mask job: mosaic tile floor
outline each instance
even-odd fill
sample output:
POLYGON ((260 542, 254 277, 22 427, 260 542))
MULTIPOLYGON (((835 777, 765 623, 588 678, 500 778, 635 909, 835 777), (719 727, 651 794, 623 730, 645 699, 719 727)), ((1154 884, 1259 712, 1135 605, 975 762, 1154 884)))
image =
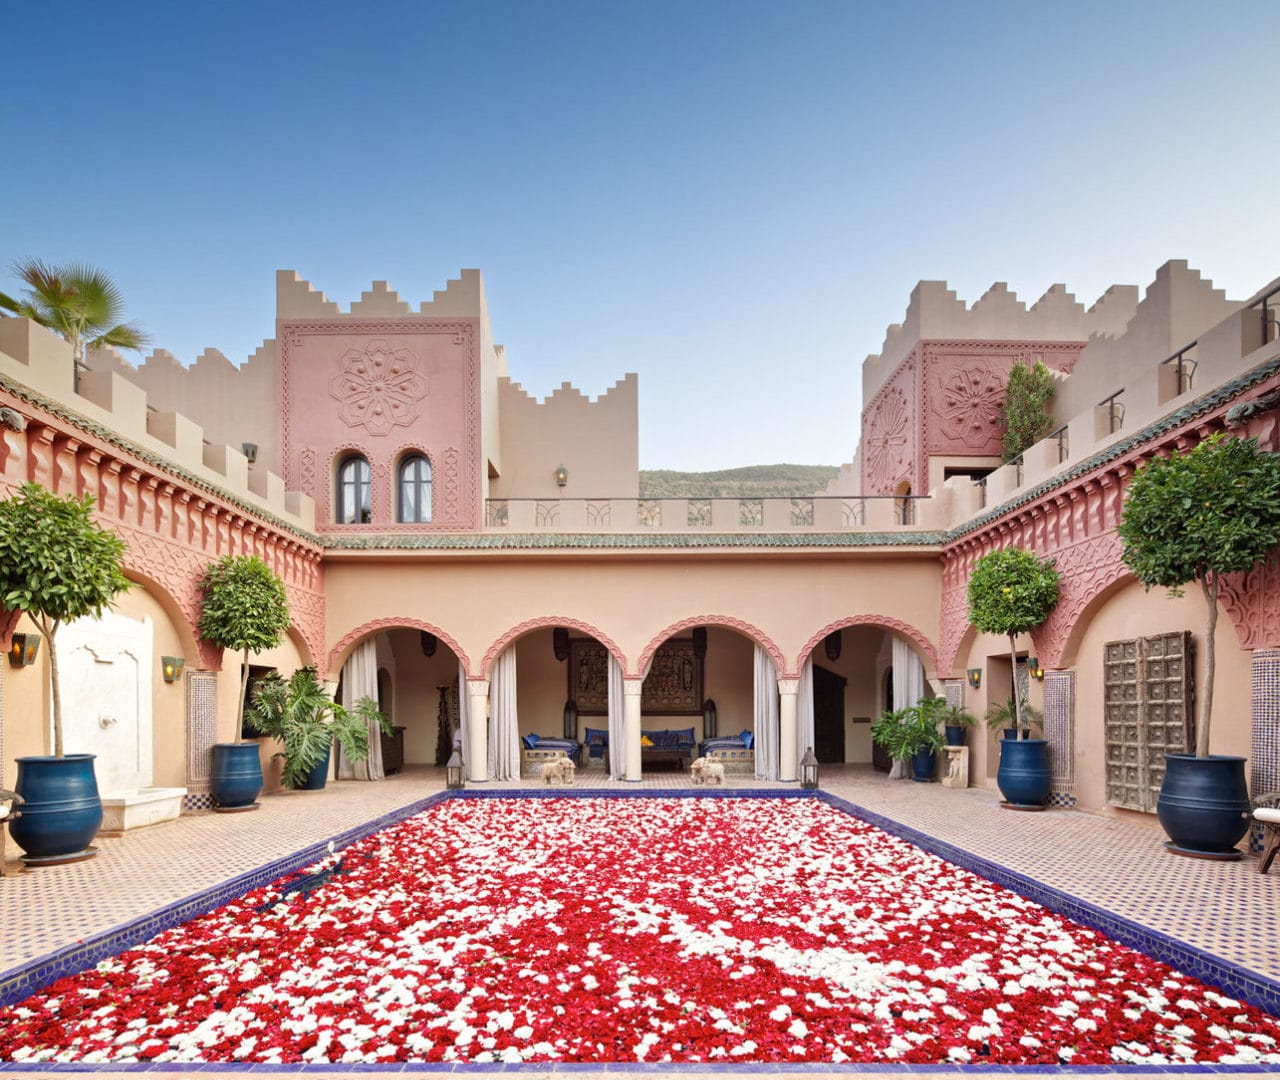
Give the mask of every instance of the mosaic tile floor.
MULTIPOLYGON (((1235 863, 1209 863, 1167 855, 1161 847, 1163 836, 1155 822, 1061 810, 1019 815, 1000 808, 998 792, 980 788, 961 790, 889 780, 863 766, 827 767, 822 772, 823 790, 878 815, 941 840, 1268 977, 1280 980, 1280 870, 1260 876, 1255 858, 1235 863)), ((260 811, 246 814, 192 816, 117 838, 100 838, 98 857, 85 863, 26 871, 11 857, 0 885, 0 974, 18 965, 126 921, 444 789, 442 769, 412 768, 381 783, 332 782, 324 792, 264 795, 260 811)), ((575 788, 624 793, 689 789, 687 773, 657 771, 638 784, 609 780, 599 768, 579 771, 575 788)), ((474 790, 557 790, 527 781, 474 785, 474 790)), ((748 776, 730 776, 726 790, 771 787, 795 789, 796 785, 765 785, 748 776)), ((662 1073, 667 1077, 708 1074, 682 1069, 662 1073)), ((804 1069, 806 1077, 827 1075, 822 1069, 804 1069)), ((149 1076, 191 1075, 154 1070, 149 1076)), ((94 1074, 101 1076, 132 1075, 116 1070, 94 1074)))

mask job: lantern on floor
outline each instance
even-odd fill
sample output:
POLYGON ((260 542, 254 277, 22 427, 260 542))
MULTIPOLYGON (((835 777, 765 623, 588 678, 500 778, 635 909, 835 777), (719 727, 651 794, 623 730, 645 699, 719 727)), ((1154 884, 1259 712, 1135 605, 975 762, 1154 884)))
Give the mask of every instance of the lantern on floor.
POLYGON ((463 776, 463 765, 459 751, 455 748, 446 766, 446 787, 450 790, 459 790, 464 787, 463 776))
POLYGON ((809 790, 816 790, 818 786, 818 762, 811 747, 806 749, 805 753, 800 762, 801 782, 802 789, 809 790))

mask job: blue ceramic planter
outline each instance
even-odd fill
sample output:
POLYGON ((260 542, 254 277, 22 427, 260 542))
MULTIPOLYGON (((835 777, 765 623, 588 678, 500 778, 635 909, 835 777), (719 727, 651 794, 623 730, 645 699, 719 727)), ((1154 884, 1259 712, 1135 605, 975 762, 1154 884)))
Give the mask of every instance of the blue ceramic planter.
POLYGON ((1048 743, 1042 739, 1015 740, 1006 738, 1000 743, 1000 759, 997 777, 999 789, 1007 802, 1016 806, 1042 806, 1048 801, 1051 790, 1051 778, 1048 755, 1048 743))
POLYGON ((96 835, 104 817, 93 764, 96 754, 74 754, 61 757, 32 756, 16 758, 18 767, 15 789, 25 800, 20 817, 10 823, 10 835, 25 851, 28 858, 35 860, 55 860, 74 857, 85 852, 96 835))
POLYGON ((213 761, 210 783, 211 798, 215 806, 225 809, 234 809, 252 806, 261 792, 263 784, 259 744, 255 742, 217 744, 213 746, 213 761))
POLYGON ((911 758, 912 770, 912 779, 916 782, 929 782, 933 777, 936 762, 935 752, 931 750, 923 750, 918 752, 911 758))
POLYGON ((962 725, 944 725, 944 735, 947 746, 964 746, 966 741, 966 728, 962 725))
POLYGON ((323 759, 314 766, 308 773, 305 780, 300 786, 300 790, 321 790, 326 786, 327 775, 331 757, 332 746, 326 752, 323 759))
POLYGON ((1170 839, 1173 850, 1186 854, 1220 858, 1234 858, 1240 856, 1235 846, 1248 830, 1252 808, 1248 794, 1243 757, 1219 755, 1200 758, 1187 754, 1166 754, 1166 771, 1157 804, 1158 818, 1170 839))

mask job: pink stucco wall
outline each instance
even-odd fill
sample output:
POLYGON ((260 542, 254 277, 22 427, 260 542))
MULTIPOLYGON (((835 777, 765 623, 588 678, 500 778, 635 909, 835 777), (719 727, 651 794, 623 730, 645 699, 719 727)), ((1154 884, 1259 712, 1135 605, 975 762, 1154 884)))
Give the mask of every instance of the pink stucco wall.
POLYGON ((341 530, 335 523, 335 475, 339 460, 352 451, 366 456, 372 471, 372 524, 385 530, 395 522, 395 478, 397 462, 407 453, 424 452, 432 463, 433 509, 431 525, 404 526, 417 531, 471 529, 479 526, 481 502, 479 371, 476 320, 411 317, 392 320, 280 320, 277 327, 279 346, 278 389, 281 460, 287 484, 315 498, 318 529, 341 530))

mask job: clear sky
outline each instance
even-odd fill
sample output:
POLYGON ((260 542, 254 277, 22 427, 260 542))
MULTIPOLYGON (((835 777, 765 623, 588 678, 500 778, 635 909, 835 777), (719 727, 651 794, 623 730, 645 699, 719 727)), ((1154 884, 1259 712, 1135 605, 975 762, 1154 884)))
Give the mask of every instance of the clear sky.
POLYGON ((1183 257, 1238 299, 1280 274, 1280 146, 1276 8, 1273 2, 803 2, 591 0, 583 3, 254 2, 64 3, 10 5, 4 16, 0 90, 7 121, 0 149, 0 291, 17 288, 7 266, 17 257, 92 261, 122 285, 129 314, 184 363, 213 346, 240 364, 274 328, 274 270, 290 267, 344 306, 381 278, 415 306, 464 266, 483 270, 496 341, 506 345, 512 377, 541 397, 566 380, 596 395, 629 370, 640 373, 641 467, 707 469, 780 461, 837 464, 853 456, 860 405, 859 365, 901 316, 917 279, 944 278, 969 303, 1000 279, 1030 302, 1059 280, 1088 306, 1114 281, 1145 286, 1165 259, 1183 257))

